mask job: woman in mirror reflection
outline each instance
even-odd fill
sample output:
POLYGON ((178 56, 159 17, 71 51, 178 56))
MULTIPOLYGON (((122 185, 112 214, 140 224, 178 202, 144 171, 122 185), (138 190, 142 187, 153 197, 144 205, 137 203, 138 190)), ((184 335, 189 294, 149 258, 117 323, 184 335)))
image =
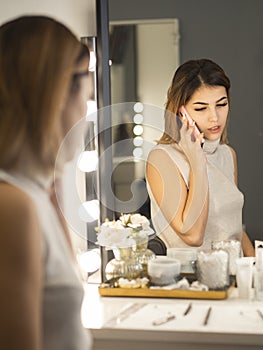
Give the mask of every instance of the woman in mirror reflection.
MULTIPOLYGON (((65 223, 56 203, 52 187, 56 157, 61 143, 67 133, 86 113, 88 82, 89 51, 67 27, 53 19, 43 16, 23 16, 10 21, 0 26, 0 229, 0 310, 0 339, 1 349, 20 350, 86 350, 91 348, 91 336, 81 323, 80 310, 84 294, 65 223)), ((64 161, 70 159, 75 145, 71 144, 65 155, 64 161)), ((63 170, 63 160, 59 166, 63 170)))
POLYGON ((227 134, 227 126, 230 109, 230 81, 221 67, 210 59, 199 59, 185 62, 176 70, 170 87, 168 91, 165 112, 165 129, 158 143, 149 153, 146 170, 147 185, 151 202, 151 216, 157 234, 165 243, 167 247, 195 247, 199 250, 210 249, 212 241, 225 240, 240 240, 244 256, 254 256, 254 248, 247 234, 243 229, 242 221, 243 195, 238 188, 237 159, 234 149, 228 145, 227 134))

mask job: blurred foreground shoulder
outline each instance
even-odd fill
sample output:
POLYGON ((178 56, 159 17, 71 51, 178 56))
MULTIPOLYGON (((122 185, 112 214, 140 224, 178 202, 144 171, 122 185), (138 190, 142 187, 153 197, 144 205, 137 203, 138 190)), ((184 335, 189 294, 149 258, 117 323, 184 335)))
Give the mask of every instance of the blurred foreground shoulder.
POLYGON ((13 251, 17 248, 21 255, 23 251, 25 255, 35 244, 34 249, 38 249, 38 245, 40 244, 39 237, 39 230, 38 219, 36 209, 32 200, 26 193, 10 184, 4 183, 0 183, 0 225, 1 229, 0 240, 0 250, 2 251, 10 246, 13 251))
POLYGON ((0 283, 1 287, 0 292, 0 304, 1 308, 0 321, 0 337, 1 349, 20 350, 37 350, 41 348, 41 286, 42 276, 40 240, 40 233, 36 211, 32 201, 23 191, 9 184, 0 183, 0 283))

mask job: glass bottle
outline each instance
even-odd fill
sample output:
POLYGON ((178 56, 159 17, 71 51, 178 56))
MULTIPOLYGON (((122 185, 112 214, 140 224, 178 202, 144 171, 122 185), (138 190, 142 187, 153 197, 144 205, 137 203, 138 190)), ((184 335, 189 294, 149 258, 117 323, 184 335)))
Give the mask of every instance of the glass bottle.
POLYGON ((119 278, 121 277, 129 279, 129 280, 138 278, 142 275, 143 269, 141 262, 137 258, 134 253, 133 247, 124 247, 122 248, 114 248, 113 251, 115 258, 109 261, 106 266, 105 271, 106 279, 109 280, 115 278, 119 278))

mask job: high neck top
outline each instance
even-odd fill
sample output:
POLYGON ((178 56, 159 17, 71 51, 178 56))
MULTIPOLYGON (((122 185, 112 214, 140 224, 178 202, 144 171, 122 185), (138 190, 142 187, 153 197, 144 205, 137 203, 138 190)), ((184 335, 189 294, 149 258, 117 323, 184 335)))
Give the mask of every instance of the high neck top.
POLYGON ((20 181, 25 184, 29 184, 34 187, 40 189, 44 191, 49 192, 53 180, 52 176, 48 176, 43 174, 31 171, 24 169, 23 171, 15 170, 9 171, 8 174, 19 181, 20 181))
POLYGON ((214 141, 209 140, 205 140, 203 147, 203 151, 207 154, 213 154, 217 149, 220 142, 220 139, 216 139, 218 140, 212 140, 214 141))

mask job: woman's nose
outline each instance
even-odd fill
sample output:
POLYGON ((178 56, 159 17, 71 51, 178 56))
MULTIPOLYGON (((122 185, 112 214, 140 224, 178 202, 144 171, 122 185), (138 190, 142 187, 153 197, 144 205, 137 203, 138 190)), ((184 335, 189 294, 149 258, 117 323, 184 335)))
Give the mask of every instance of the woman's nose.
POLYGON ((218 119, 218 115, 216 110, 212 110, 210 111, 209 120, 212 121, 217 121, 218 119))

